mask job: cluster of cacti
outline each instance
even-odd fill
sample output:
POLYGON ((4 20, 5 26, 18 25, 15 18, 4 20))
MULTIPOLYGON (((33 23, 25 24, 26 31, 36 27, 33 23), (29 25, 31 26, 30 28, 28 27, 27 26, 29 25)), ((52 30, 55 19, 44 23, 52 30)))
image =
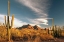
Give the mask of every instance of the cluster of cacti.
POLYGON ((53 34, 52 34, 54 37, 54 27, 53 25, 51 33, 53 30, 53 34))
POLYGON ((53 36, 56 37, 60 37, 61 35, 61 31, 60 27, 58 27, 55 25, 52 30, 53 30, 53 36))
POLYGON ((64 31, 64 27, 63 25, 63 29, 64 31))

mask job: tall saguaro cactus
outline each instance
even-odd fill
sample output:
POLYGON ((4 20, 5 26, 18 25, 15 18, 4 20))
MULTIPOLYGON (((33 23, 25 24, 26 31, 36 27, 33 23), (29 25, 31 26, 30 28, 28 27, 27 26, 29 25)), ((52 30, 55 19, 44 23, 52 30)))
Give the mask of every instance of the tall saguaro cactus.
POLYGON ((10 42, 10 28, 9 30, 10 24, 9 20, 10 12, 10 0, 8 0, 8 8, 7 19, 7 29, 8 39, 10 42))
POLYGON ((5 18, 5 25, 7 29, 8 41, 10 42, 10 33, 11 35, 10 30, 13 26, 14 16, 15 15, 12 15, 11 26, 10 23, 9 17, 10 15, 10 0, 8 0, 8 9, 7 18, 7 22, 6 19, 6 15, 5 18))

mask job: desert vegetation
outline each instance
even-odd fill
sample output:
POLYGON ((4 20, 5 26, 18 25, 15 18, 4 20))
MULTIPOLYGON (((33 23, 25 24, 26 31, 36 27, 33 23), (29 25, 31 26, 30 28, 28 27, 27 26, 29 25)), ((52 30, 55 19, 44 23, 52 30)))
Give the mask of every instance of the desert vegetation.
MULTIPOLYGON (((40 41, 46 40, 53 39, 53 36, 47 33, 47 31, 43 29, 38 29, 38 30, 31 27, 32 26, 28 26, 25 28, 20 28, 22 29, 16 28, 12 28, 10 32, 11 34, 11 40, 17 41, 21 40, 19 41, 35 41, 38 37, 38 40, 42 40, 40 41), (28 27, 28 28, 27 29, 27 27, 28 27)), ((7 28, 4 26, 0 26, 0 39, 5 40, 7 40, 7 28)))
MULTIPOLYGON (((47 29, 44 29, 39 27, 35 25, 35 26, 28 25, 24 25, 24 26, 17 28, 11 28, 10 32, 11 34, 11 40, 16 41, 24 41, 22 42, 28 41, 26 42, 30 41, 34 42, 38 42, 42 41, 40 42, 50 40, 54 40, 54 37, 60 37, 60 36, 64 37, 64 29, 59 29, 62 27, 56 27, 55 25, 54 29, 55 28, 53 32, 51 31, 53 35, 51 35, 49 31, 51 30, 47 29)), ((4 26, 0 26, 0 41, 3 41, 4 39, 4 41, 8 39, 7 30, 8 29, 4 26)))

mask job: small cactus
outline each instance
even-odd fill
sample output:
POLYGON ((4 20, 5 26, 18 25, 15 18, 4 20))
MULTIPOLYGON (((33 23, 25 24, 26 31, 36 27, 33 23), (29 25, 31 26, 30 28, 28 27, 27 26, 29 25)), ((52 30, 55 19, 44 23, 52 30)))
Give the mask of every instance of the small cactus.
POLYGON ((5 22, 5 27, 6 25, 6 16, 4 16, 5 22))

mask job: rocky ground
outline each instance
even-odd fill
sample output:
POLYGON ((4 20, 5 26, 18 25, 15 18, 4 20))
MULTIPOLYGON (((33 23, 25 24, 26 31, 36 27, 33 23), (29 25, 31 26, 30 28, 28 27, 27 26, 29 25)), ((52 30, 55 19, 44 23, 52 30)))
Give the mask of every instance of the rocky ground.
MULTIPOLYGON (((55 38, 54 40, 50 40, 44 41, 37 41, 39 40, 35 41, 10 41, 13 42, 64 42, 64 38, 55 38)), ((8 42, 6 41, 0 41, 1 42, 8 42)))
MULTIPOLYGON (((56 40, 56 38, 53 40, 41 41, 42 42, 64 42, 64 38, 57 38, 56 40)), ((13 41, 16 42, 24 42, 22 41, 13 41)), ((32 41, 35 42, 39 42, 37 41, 32 41)), ((25 42, 27 42, 26 40, 25 42)), ((30 42, 31 42, 31 41, 30 40, 30 42)))

